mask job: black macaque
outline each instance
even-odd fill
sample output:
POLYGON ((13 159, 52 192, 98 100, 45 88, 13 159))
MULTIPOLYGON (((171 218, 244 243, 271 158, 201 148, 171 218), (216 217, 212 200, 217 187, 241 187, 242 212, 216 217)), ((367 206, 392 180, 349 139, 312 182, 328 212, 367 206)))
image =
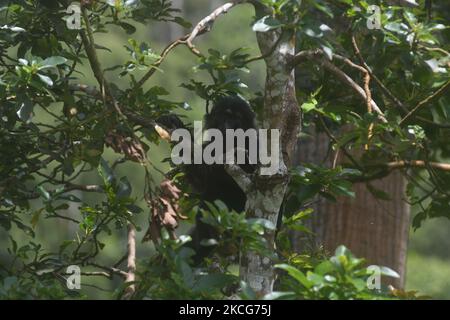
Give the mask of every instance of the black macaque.
MULTIPOLYGON (((199 194, 201 201, 201 207, 207 208, 204 203, 206 201, 212 203, 217 200, 221 201, 231 210, 238 212, 245 211, 246 195, 230 175, 227 173, 223 164, 204 164, 184 164, 182 170, 184 171, 187 182, 191 185, 193 191, 199 194)), ((218 129, 223 134, 224 140, 224 150, 226 150, 225 135, 226 137, 226 129, 242 129, 245 131, 248 129, 256 129, 255 115, 247 102, 237 96, 227 96, 218 99, 214 104, 210 112, 207 112, 204 118, 204 129, 218 129)), ((202 240, 214 238, 218 236, 217 231, 210 225, 201 221, 201 214, 197 214, 196 219, 196 224, 190 234, 193 239, 187 245, 195 250, 194 262, 196 265, 200 264, 204 257, 209 256, 214 247, 201 245, 202 240)), ((184 126, 180 119, 171 115, 160 118, 158 122, 170 130, 184 126)), ((239 164, 244 171, 248 173, 253 173, 256 169, 256 164, 250 163, 247 156, 245 164, 239 164)), ((248 152, 248 141, 246 141, 246 149, 248 152)), ((204 146, 212 142, 204 142, 204 146)))

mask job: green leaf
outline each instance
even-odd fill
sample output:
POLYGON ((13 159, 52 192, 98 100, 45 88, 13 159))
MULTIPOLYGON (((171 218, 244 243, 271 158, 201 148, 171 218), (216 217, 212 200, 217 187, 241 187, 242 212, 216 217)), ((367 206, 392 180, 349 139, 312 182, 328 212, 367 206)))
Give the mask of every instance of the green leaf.
MULTIPOLYGON (((112 50, 107 47, 97 44, 95 44, 94 47, 99 50, 104 50, 109 52, 112 53, 112 50)), ((105 70, 106 72, 106 69, 105 70)))
POLYGON ((0 27, 0 30, 9 30, 16 33, 25 32, 26 30, 20 27, 4 25, 5 26, 0 27))
POLYGON ((30 99, 29 100, 26 96, 25 98, 21 104, 21 105, 18 111, 17 110, 17 115, 19 119, 25 122, 27 122, 31 119, 33 112, 33 104, 30 99))
POLYGON ((352 183, 348 181, 344 180, 335 180, 330 186, 330 191, 331 191, 337 195, 342 195, 351 197, 355 198, 355 194, 356 193, 351 190, 352 186, 352 183))
POLYGON ((16 253, 17 252, 18 244, 17 246, 17 241, 14 240, 12 236, 9 235, 10 240, 12 245, 12 249, 11 247, 13 253, 16 253))
POLYGON ((315 235, 314 234, 310 229, 309 230, 306 226, 298 224, 293 224, 288 226, 289 229, 292 230, 300 232, 307 234, 315 235))
POLYGON ((246 282, 242 281, 240 281, 241 296, 243 299, 254 300, 256 299, 256 294, 253 290, 246 282))
POLYGON ((45 208, 41 208, 41 209, 35 211, 32 216, 31 220, 31 224, 33 229, 35 228, 39 220, 40 216, 44 209, 45 208))
POLYGON ((401 35, 405 35, 408 33, 409 29, 407 25, 403 23, 393 22, 389 22, 391 23, 387 23, 384 27, 385 29, 390 31, 401 35))
POLYGON ((20 64, 25 65, 23 66, 28 66, 29 62, 25 59, 19 58, 18 60, 20 64))
POLYGON ((341 245, 337 247, 335 251, 335 255, 336 257, 340 256, 344 256, 348 255, 350 251, 343 245, 341 245))
POLYGON ((404 4, 411 7, 417 7, 420 5, 414 0, 404 0, 404 4))
POLYGON ((138 7, 139 7, 140 1, 141 0, 125 0, 123 4, 124 8, 126 8, 130 10, 134 9, 138 7))
POLYGON ((286 264, 278 264, 274 266, 287 272, 289 275, 295 279, 305 287, 308 288, 312 287, 312 284, 301 271, 296 268, 286 264))
POLYGON ((215 246, 219 244, 219 243, 216 239, 212 238, 208 238, 210 239, 203 239, 200 241, 200 245, 203 246, 209 247, 211 246, 215 246))
POLYGON ((298 202, 302 203, 314 197, 321 189, 321 185, 317 184, 310 184, 312 185, 308 185, 300 186, 297 191, 296 195, 298 202))
POLYGON ((283 26, 278 20, 273 18, 270 16, 265 16, 256 22, 253 26, 253 31, 258 32, 265 32, 279 28, 283 26))
POLYGON ((252 224, 257 224, 261 225, 266 229, 271 230, 275 230, 276 228, 276 226, 270 221, 266 219, 260 218, 252 218, 248 219, 248 222, 252 224))
POLYGON ((177 16, 178 17, 175 17, 173 21, 178 24, 182 26, 187 29, 192 28, 192 24, 188 21, 182 18, 177 16))
POLYGON ((47 68, 55 67, 55 66, 63 64, 67 62, 67 59, 63 57, 59 56, 54 56, 46 59, 40 63, 41 65, 41 67, 39 67, 39 71, 40 70, 47 68))
POLYGON ((366 185, 369 192, 374 196, 379 199, 388 201, 392 200, 392 197, 387 193, 380 189, 375 188, 374 186, 369 183, 366 184, 366 185))
POLYGON ((132 204, 128 205, 126 207, 131 213, 136 214, 141 213, 143 211, 139 206, 132 204))
POLYGON ((334 269, 334 265, 329 261, 323 261, 323 262, 316 266, 314 270, 314 272, 321 275, 325 275, 332 272, 334 269))
POLYGON ((125 30, 125 31, 128 35, 132 34, 136 32, 136 27, 128 23, 124 22, 119 22, 118 25, 125 30))
POLYGON ((45 190, 46 189, 42 186, 38 186, 37 189, 37 190, 42 197, 44 197, 45 200, 50 200, 51 197, 49 192, 45 190))
POLYGON ((275 291, 265 295, 263 298, 263 300, 273 300, 280 299, 285 298, 283 299, 295 298, 295 292, 277 292, 275 291))
POLYGON ((197 292, 208 291, 212 290, 213 289, 221 289, 230 284, 237 279, 235 276, 224 274, 220 274, 216 273, 218 274, 210 274, 200 277, 200 278, 195 284, 193 290, 197 292))
POLYGON ((73 202, 82 202, 81 199, 76 196, 71 194, 66 194, 68 195, 62 195, 58 196, 58 199, 61 199, 73 202))
POLYGON ((433 73, 447 73, 447 69, 443 66, 446 64, 441 63, 439 60, 435 59, 429 59, 431 60, 426 60, 425 63, 429 66, 433 73))
POLYGON ((387 267, 383 266, 381 266, 380 269, 380 273, 385 276, 396 278, 400 278, 400 275, 395 271, 387 267))
POLYGON ((321 45, 322 48, 325 54, 329 60, 332 60, 333 58, 333 52, 332 48, 324 45, 321 45))
POLYGON ((85 150, 86 155, 90 158, 93 158, 98 156, 102 154, 103 152, 103 150, 99 149, 90 148, 85 150))
POLYGON ((314 211, 312 208, 308 208, 308 209, 303 210, 291 216, 288 220, 291 222, 295 222, 299 220, 302 220, 310 216, 314 211))
POLYGON ((310 111, 315 109, 317 105, 317 101, 314 99, 311 100, 311 101, 304 103, 301 105, 301 109, 306 113, 310 112, 310 111))
POLYGON ((357 278, 349 278, 350 281, 356 289, 358 291, 364 291, 362 290, 366 289, 367 283, 365 280, 357 278))
POLYGON ((119 198, 126 198, 130 196, 132 191, 132 187, 127 177, 123 176, 125 177, 121 177, 118 184, 118 188, 116 193, 119 198))
POLYGON ((324 280, 325 280, 323 276, 310 271, 307 272, 307 277, 308 281, 309 281, 315 286, 316 286, 320 287, 324 285, 324 280))
POLYGON ((184 261, 179 257, 178 256, 176 261, 178 272, 182 277, 184 283, 183 284, 188 288, 192 289, 195 283, 195 279, 193 271, 191 267, 184 261))
POLYGON ((53 87, 53 82, 51 78, 49 77, 38 73, 37 76, 38 74, 38 76, 41 80, 42 81, 46 84, 51 87, 52 85, 53 87))
POLYGON ((106 186, 109 186, 114 182, 115 178, 114 174, 112 170, 109 166, 107 162, 102 158, 101 157, 98 169, 100 175, 103 179, 106 186))
POLYGON ((10 276, 3 279, 2 283, 3 283, 2 289, 5 291, 11 290, 9 289, 18 282, 18 278, 14 276, 10 276))

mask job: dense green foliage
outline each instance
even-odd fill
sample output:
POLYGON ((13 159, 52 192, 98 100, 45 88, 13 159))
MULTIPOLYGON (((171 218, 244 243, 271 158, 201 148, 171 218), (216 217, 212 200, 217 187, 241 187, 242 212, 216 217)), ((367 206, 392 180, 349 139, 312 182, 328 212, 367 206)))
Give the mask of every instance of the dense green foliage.
MULTIPOLYGON (((138 231, 147 227, 148 206, 160 193, 159 183, 162 175, 174 176, 167 171, 159 172, 161 139, 153 127, 156 117, 172 113, 190 114, 191 106, 171 93, 179 88, 150 85, 141 80, 164 71, 169 62, 161 63, 167 57, 149 43, 132 38, 141 23, 180 24, 188 33, 192 26, 166 0, 132 1, 86 1, 80 16, 82 29, 69 29, 66 24, 68 1, 3 1, 0 10, 0 212, 0 227, 8 233, 8 244, 0 255, 0 298, 86 298, 88 293, 66 289, 66 266, 79 264, 86 273, 102 271, 114 281, 114 291, 108 297, 122 298, 127 286, 117 279, 123 275, 118 269, 126 269, 122 253, 112 259, 103 257, 111 246, 127 248, 123 241, 111 241, 112 234, 125 239, 126 227, 133 224, 138 231), (128 40, 120 44, 129 55, 127 60, 105 64, 101 54, 110 52, 114 56, 118 47, 101 45, 96 40, 111 32, 123 34, 128 40), (60 227, 61 223, 72 224, 71 231, 48 248, 37 241, 36 233, 60 227), (139 172, 139 181, 130 181, 120 166, 139 172)), ((303 115, 303 134, 314 134, 316 130, 329 134, 332 151, 359 150, 346 164, 333 168, 308 163, 294 168, 285 207, 285 227, 279 234, 279 256, 265 250, 261 235, 266 228, 275 228, 266 220, 247 220, 243 213, 229 212, 219 203, 204 212, 204 221, 218 227, 221 235, 209 244, 219 246, 218 254, 207 260, 200 270, 190 262, 193 251, 181 245, 190 239, 182 235, 174 241, 163 228, 161 242, 138 256, 136 298, 223 298, 239 287, 241 298, 255 298, 245 283, 239 283, 236 261, 231 257, 239 250, 258 250, 279 260, 280 289, 266 298, 374 299, 386 297, 388 293, 366 289, 366 280, 370 275, 361 260, 354 257, 343 247, 338 248, 334 256, 324 253, 295 254, 289 244, 287 229, 308 233, 302 222, 312 212, 298 211, 318 195, 334 201, 337 196, 353 196, 352 183, 382 177, 398 169, 408 178, 408 201, 419 208, 413 222, 415 229, 430 217, 450 217, 450 170, 443 170, 441 165, 449 157, 450 105, 449 88, 450 4, 446 1, 420 1, 418 8, 389 6, 383 1, 342 0, 338 1, 305 1, 261 0, 262 4, 273 8, 274 15, 254 18, 253 29, 257 33, 279 28, 285 31, 296 30, 298 51, 321 49, 319 56, 299 65, 297 76, 298 98, 303 115), (324 67, 323 59, 330 61, 363 87, 365 74, 338 57, 345 57, 370 70, 370 92, 383 114, 379 114, 337 76, 324 67), (381 28, 369 29, 367 22, 372 15, 366 11, 370 4, 381 5, 381 28)), ((201 54, 197 56, 187 49, 184 54, 196 73, 188 79, 179 79, 177 83, 203 103, 228 92, 239 93, 249 99, 258 113, 261 92, 245 80, 258 60, 256 48, 245 49, 241 43, 228 52, 216 47, 204 49, 197 38, 201 54)), ((197 211, 195 195, 181 199, 180 210, 192 222, 197 211)), ((392 200, 383 191, 369 188, 379 199, 392 200)), ((177 174, 182 190, 190 193, 177 174)), ((396 275, 386 269, 385 275, 396 275)))

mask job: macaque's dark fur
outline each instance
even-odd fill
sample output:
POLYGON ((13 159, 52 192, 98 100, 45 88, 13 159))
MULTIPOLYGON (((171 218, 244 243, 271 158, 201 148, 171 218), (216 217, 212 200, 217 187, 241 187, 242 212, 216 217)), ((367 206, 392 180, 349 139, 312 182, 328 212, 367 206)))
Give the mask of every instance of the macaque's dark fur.
MULTIPOLYGON (((198 193, 202 202, 206 201, 212 203, 217 200, 221 200, 229 209, 238 212, 245 211, 246 195, 233 179, 226 171, 223 164, 191 164, 182 166, 187 181, 191 186, 194 192, 198 193)), ((221 131, 225 139, 225 129, 243 129, 244 131, 251 128, 256 128, 255 121, 255 115, 248 104, 243 100, 236 96, 227 96, 216 101, 210 112, 205 115, 204 122, 204 129, 217 129, 221 131)), ((217 234, 213 227, 201 221, 201 217, 198 213, 196 220, 196 224, 191 233, 192 241, 188 244, 197 252, 193 259, 196 264, 200 263, 203 258, 209 254, 212 248, 201 245, 201 241, 205 239, 215 238, 217 234)), ((178 119, 170 118, 165 118, 158 122, 170 129, 182 126, 182 122, 178 119)), ((240 164, 241 168, 248 173, 253 172, 256 168, 256 164, 240 164)), ((225 140, 224 138, 224 152, 225 150, 225 140)), ((203 208, 208 208, 202 204, 201 204, 203 208)), ((209 143, 205 141, 204 146, 209 143)))

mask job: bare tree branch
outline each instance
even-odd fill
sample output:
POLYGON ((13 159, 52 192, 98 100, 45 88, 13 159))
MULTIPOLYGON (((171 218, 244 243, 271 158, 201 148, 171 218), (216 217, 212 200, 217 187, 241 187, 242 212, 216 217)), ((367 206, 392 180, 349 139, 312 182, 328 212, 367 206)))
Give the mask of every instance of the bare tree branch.
MULTIPOLYGON (((84 276, 102 276, 104 277, 111 278, 111 274, 107 272, 98 271, 95 271, 91 272, 81 272, 80 274, 84 276)), ((70 275, 72 274, 64 273, 62 274, 65 275, 70 275)))
POLYGON ((167 45, 160 55, 160 58, 155 62, 150 70, 138 81, 132 91, 134 91, 140 88, 155 72, 157 70, 156 67, 160 66, 167 56, 169 52, 179 45, 182 44, 186 45, 194 54, 198 56, 202 56, 201 52, 191 43, 195 38, 200 35, 210 31, 213 24, 215 20, 219 15, 227 13, 228 10, 238 4, 246 1, 242 0, 240 1, 229 2, 224 4, 215 10, 209 15, 204 18, 193 28, 192 32, 187 34, 172 42, 167 45))
POLYGON ((360 62, 375 81, 381 89, 386 96, 405 112, 409 112, 406 106, 396 97, 393 94, 372 71, 370 67, 368 66, 363 57, 357 44, 355 36, 352 36, 352 44, 356 55, 360 61, 360 62))
POLYGON ((187 46, 191 49, 191 51, 200 56, 201 54, 195 47, 192 42, 197 35, 210 31, 215 20, 219 16, 228 12, 229 9, 238 4, 245 1, 234 1, 232 2, 228 2, 224 4, 216 9, 210 14, 204 18, 195 26, 193 30, 190 34, 186 41, 187 46))
MULTIPOLYGON (((352 43, 355 53, 359 59, 362 65, 366 68, 370 75, 375 81, 387 98, 389 99, 403 111, 407 114, 410 112, 407 106, 396 97, 383 83, 372 71, 363 58, 358 46, 356 40, 354 36, 352 36, 352 43)), ((443 128, 449 128, 450 126, 448 125, 436 123, 425 118, 421 116, 415 117, 419 120, 438 127, 443 128)), ((428 50, 432 50, 440 51, 446 55, 450 54, 448 52, 440 48, 430 48, 422 46, 428 50)))
POLYGON ((397 169, 407 167, 415 167, 422 168, 431 167, 435 169, 446 171, 450 171, 450 164, 446 163, 431 162, 420 160, 401 160, 399 161, 395 161, 387 163, 386 166, 390 169, 397 169))
POLYGON ((165 59, 171 50, 181 44, 185 44, 189 34, 188 34, 172 42, 168 45, 166 47, 162 52, 159 59, 153 64, 151 69, 138 81, 133 89, 133 91, 135 91, 141 87, 156 71, 157 70, 156 68, 161 65, 161 64, 165 59))
MULTIPOLYGON (((354 90, 358 95, 366 101, 370 100, 370 105, 373 110, 378 114, 378 117, 382 122, 387 123, 387 121, 384 114, 373 99, 367 95, 364 89, 359 85, 349 76, 343 71, 330 62, 327 58, 324 57, 324 52, 320 48, 315 50, 308 50, 302 51, 296 54, 293 59, 290 65, 293 67, 308 60, 317 60, 328 70, 335 74, 342 81, 348 86, 354 90)), ((347 64, 362 71, 364 69, 367 74, 367 70, 360 66, 353 63, 349 59, 333 53, 333 58, 342 61, 347 64)))
POLYGON ((418 5, 415 0, 388 0, 387 2, 392 5, 404 6, 409 7, 418 7, 418 5))
POLYGON ((66 183, 66 187, 64 188, 64 192, 66 192, 74 190, 78 190, 88 192, 93 192, 104 193, 105 190, 104 190, 102 186, 98 185, 83 185, 68 183, 66 183))
POLYGON ((103 266, 96 263, 87 263, 90 265, 106 271, 109 273, 110 277, 114 274, 118 275, 124 278, 126 278, 128 274, 124 271, 120 269, 113 267, 103 266))
POLYGON ((449 87, 450 89, 450 80, 443 85, 435 92, 434 93, 418 103, 400 122, 399 125, 403 124, 407 119, 415 113, 418 109, 436 99, 440 97, 446 92, 449 87))
POLYGON ((239 186, 244 192, 244 193, 248 193, 251 188, 252 184, 252 180, 250 175, 245 172, 239 165, 233 164, 225 164, 224 167, 227 172, 236 182, 239 186))
POLYGON ((135 279, 136 265, 136 231, 134 226, 130 222, 128 225, 128 233, 127 254, 128 252, 127 263, 128 271, 126 277, 125 283, 131 282, 133 283, 126 287, 125 292, 124 299, 129 299, 134 293, 136 288, 134 283, 135 279))
MULTIPOLYGON (((333 64, 326 60, 322 58, 322 63, 325 68, 332 72, 338 77, 345 83, 355 91, 366 101, 368 98, 363 88, 356 83, 355 81, 344 72, 333 64)), ((372 108, 378 115, 378 117, 382 122, 387 123, 387 121, 383 113, 374 100, 370 98, 370 104, 372 108)))

